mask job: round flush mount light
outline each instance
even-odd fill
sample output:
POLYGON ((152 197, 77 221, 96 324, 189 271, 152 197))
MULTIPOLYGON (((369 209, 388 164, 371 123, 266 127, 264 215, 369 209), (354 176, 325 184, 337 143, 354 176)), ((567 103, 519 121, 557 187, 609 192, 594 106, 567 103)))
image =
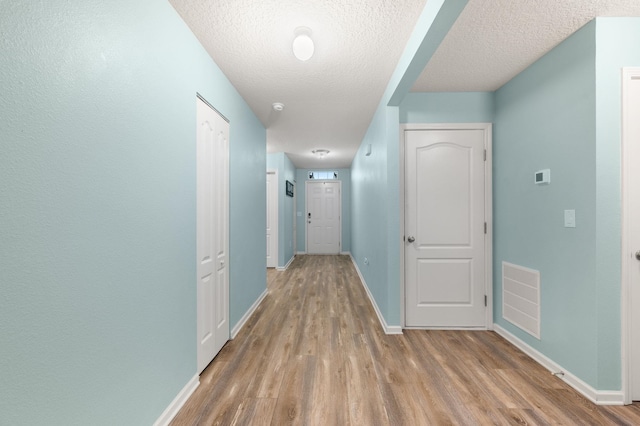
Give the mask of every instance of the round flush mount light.
POLYGON ((273 111, 274 110, 278 112, 283 111, 284 107, 284 104, 279 102, 276 102, 272 104, 273 111))
POLYGON ((310 59, 313 55, 315 49, 313 41, 311 37, 311 30, 306 27, 298 27, 294 32, 295 36, 292 47, 295 57, 301 61, 306 61, 310 59))
POLYGON ((312 151, 312 153, 317 157, 321 159, 322 159, 329 154, 330 151, 325 149, 317 149, 312 151))

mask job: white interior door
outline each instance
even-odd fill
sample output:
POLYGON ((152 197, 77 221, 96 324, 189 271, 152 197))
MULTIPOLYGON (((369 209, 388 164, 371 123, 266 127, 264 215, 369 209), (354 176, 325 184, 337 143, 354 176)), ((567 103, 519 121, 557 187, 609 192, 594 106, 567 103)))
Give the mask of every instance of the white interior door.
POLYGON ((336 254, 340 253, 341 241, 341 225, 340 221, 341 217, 341 181, 332 182, 328 181, 320 182, 314 182, 306 181, 306 188, 307 254, 336 254))
POLYGON ((484 130, 405 130, 405 239, 405 325, 409 327, 486 327, 485 284, 485 203, 484 130))
POLYGON ((297 195, 297 190, 295 180, 294 183, 294 187, 292 203, 293 203, 293 239, 293 254, 295 257, 297 250, 297 195))
POLYGON ((228 180, 229 124, 207 104, 198 98, 197 103, 197 279, 197 365, 198 374, 206 367, 229 339, 229 317, 228 235, 228 213, 229 209, 228 180))
POLYGON ((634 69, 625 69, 623 79, 623 179, 623 241, 625 241, 623 255, 627 258, 623 260, 625 279, 630 296, 630 302, 628 308, 630 315, 630 354, 628 363, 630 376, 630 396, 632 401, 640 401, 640 166, 640 112, 640 68, 634 69))
POLYGON ((271 170, 267 172, 267 218, 266 230, 267 250, 267 267, 270 267, 274 268, 278 266, 278 177, 277 170, 271 170))

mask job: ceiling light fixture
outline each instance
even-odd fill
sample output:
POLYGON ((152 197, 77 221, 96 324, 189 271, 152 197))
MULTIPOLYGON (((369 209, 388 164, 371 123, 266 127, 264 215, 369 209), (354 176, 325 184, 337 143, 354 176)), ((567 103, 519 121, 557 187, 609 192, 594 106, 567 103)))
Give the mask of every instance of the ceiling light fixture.
POLYGON ((295 36, 292 47, 295 57, 301 61, 306 61, 312 57, 314 52, 314 43, 311 37, 311 30, 306 27, 298 27, 294 32, 295 36))
POLYGON ((283 111, 284 107, 284 104, 279 102, 276 102, 272 104, 273 111, 274 110, 278 112, 283 111))
POLYGON ((329 154, 330 151, 326 149, 315 149, 317 150, 313 150, 312 153, 319 158, 322 159, 329 154))

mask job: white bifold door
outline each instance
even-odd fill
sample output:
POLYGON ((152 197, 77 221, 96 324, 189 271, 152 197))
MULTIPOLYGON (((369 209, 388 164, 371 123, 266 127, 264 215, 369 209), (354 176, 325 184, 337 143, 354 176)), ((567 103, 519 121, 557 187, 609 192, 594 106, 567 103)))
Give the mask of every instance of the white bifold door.
POLYGON ((229 170, 229 123, 206 103, 198 97, 197 102, 197 233, 196 237, 197 251, 197 366, 199 374, 206 367, 229 339, 229 276, 228 272, 229 216, 228 176, 229 170))
POLYGON ((486 326, 485 287, 485 151, 483 130, 405 130, 405 325, 409 327, 434 327, 438 328, 481 327, 486 326))
POLYGON ((640 68, 623 68, 623 75, 623 174, 623 278, 626 284, 629 300, 626 307, 629 316, 624 319, 629 321, 630 331, 624 330, 623 340, 628 346, 629 390, 630 394, 627 402, 640 401, 640 166, 640 68))
POLYGON ((336 181, 312 182, 306 181, 306 205, 307 209, 306 213, 307 229, 307 254, 336 254, 340 253, 341 241, 341 181, 336 181))

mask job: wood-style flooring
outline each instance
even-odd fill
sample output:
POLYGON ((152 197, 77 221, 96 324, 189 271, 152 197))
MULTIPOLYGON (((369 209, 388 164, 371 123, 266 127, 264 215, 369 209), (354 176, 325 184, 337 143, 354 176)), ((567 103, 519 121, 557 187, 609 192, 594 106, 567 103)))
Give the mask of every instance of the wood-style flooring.
POLYGON ((201 384, 173 421, 173 425, 476 425, 492 424, 640 425, 640 405, 597 407, 494 332, 438 331, 405 330, 403 335, 385 335, 348 256, 298 256, 286 272, 268 271, 268 295, 235 339, 229 342, 201 375, 201 384))

